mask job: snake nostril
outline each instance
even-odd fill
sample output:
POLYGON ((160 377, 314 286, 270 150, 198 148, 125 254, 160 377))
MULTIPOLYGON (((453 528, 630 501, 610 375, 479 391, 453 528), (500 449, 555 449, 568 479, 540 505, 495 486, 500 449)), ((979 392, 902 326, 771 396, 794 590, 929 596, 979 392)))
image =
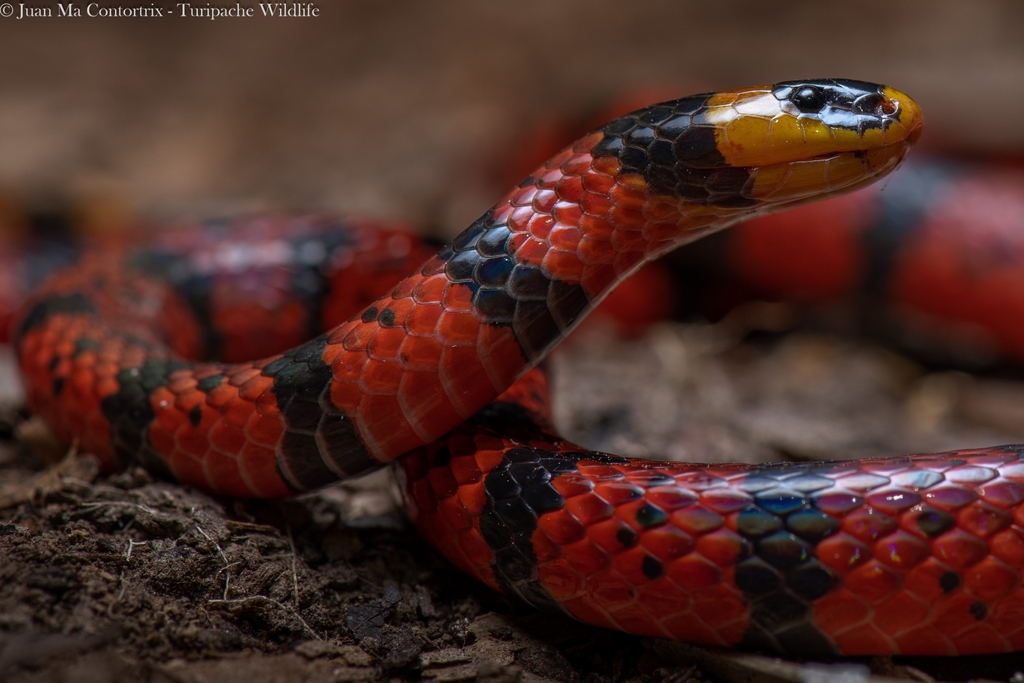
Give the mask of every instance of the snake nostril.
POLYGON ((894 115, 898 110, 898 104, 893 100, 879 93, 874 93, 861 97, 855 101, 853 107, 854 112, 858 114, 871 115, 879 117, 894 115))

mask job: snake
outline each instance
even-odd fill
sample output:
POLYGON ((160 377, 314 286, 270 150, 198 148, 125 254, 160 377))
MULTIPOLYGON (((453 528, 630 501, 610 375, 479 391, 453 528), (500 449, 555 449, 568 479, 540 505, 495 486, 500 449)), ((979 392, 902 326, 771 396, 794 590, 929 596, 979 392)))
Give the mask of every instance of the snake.
MULTIPOLYGON (((259 333, 252 309, 235 317, 252 327, 240 336, 246 352, 230 351, 231 325, 216 323, 219 297, 209 293, 220 269, 245 259, 221 237, 212 237, 185 268, 161 250, 90 256, 49 278, 29 296, 15 319, 13 339, 29 405, 61 439, 95 455, 107 470, 138 464, 159 475, 226 497, 281 497, 315 489, 393 463, 404 482, 409 513, 419 532, 460 570, 539 609, 638 635, 798 654, 976 654, 1024 649, 1024 445, 855 461, 721 466, 639 460, 588 450, 562 438, 551 424, 547 377, 537 365, 616 284, 650 260, 739 221, 862 188, 894 170, 922 133, 921 111, 911 98, 892 88, 854 80, 818 79, 702 94, 646 107, 601 126, 552 157, 457 237, 394 284, 384 286, 332 328, 254 362, 241 356, 291 341, 288 334, 259 333)), ((354 263, 364 276, 385 273, 417 250, 398 233, 372 234, 359 225, 342 240, 294 238, 287 250, 256 250, 265 263, 294 259, 310 272, 328 261, 354 263)), ((303 331, 346 310, 306 286, 311 313, 291 311, 303 331)), ((229 299, 247 287, 235 278, 229 299)), ((267 330, 288 327, 278 317, 267 330)))

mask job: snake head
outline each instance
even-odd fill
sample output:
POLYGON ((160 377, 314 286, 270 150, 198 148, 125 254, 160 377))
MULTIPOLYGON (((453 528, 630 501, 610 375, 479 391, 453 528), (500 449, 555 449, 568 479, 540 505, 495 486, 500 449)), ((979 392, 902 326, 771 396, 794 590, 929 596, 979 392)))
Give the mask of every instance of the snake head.
POLYGON ((681 199, 678 214, 696 216, 698 223, 722 224, 723 218, 739 219, 858 189, 895 169, 922 131, 921 110, 910 97, 889 87, 853 80, 824 79, 798 81, 698 95, 649 107, 612 121, 598 131, 603 137, 593 146, 594 157, 615 156, 623 174, 640 174, 651 194, 670 202, 681 199))

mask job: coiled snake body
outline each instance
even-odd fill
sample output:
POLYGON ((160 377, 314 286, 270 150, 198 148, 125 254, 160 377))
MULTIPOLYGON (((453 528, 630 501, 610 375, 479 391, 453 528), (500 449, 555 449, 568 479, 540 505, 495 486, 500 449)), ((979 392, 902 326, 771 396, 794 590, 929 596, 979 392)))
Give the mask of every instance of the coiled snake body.
POLYGON ((282 496, 316 488, 397 460, 404 475, 411 512, 420 531, 460 568, 499 590, 593 624, 651 636, 797 652, 959 654, 1024 649, 1024 449, 1012 447, 845 463, 714 467, 632 460, 585 450, 558 437, 548 421, 546 379, 532 368, 609 289, 647 260, 744 218, 859 188, 894 169, 921 131, 920 111, 911 99, 893 89, 855 81, 820 80, 701 95, 649 107, 611 122, 552 158, 457 238, 375 302, 336 327, 283 353, 253 362, 193 361, 225 337, 196 322, 195 312, 211 314, 211 301, 145 276, 162 270, 160 262, 92 259, 52 278, 26 303, 16 329, 17 351, 31 406, 61 436, 115 468, 133 461, 171 478, 228 496, 282 496))

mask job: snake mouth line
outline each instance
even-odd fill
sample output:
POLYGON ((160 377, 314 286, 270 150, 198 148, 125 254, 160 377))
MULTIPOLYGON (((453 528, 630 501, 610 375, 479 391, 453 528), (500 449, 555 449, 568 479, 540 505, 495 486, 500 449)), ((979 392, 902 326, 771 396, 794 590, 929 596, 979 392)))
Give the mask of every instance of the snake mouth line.
MULTIPOLYGON (((775 164, 771 164, 762 168, 773 166, 783 166, 787 163, 796 164, 815 162, 825 162, 836 159, 845 158, 863 160, 867 163, 875 160, 891 158, 897 164, 903 160, 908 152, 917 143, 923 128, 917 124, 907 135, 895 141, 862 149, 857 149, 825 152, 786 162, 775 164)), ((752 171, 759 167, 753 166, 748 169, 752 171)))
POLYGON ((790 207, 849 192, 865 187, 891 171, 903 160, 913 143, 908 138, 900 141, 863 150, 844 151, 815 155, 796 161, 768 165, 749 169, 750 184, 748 188, 749 195, 761 203, 753 212, 758 214, 790 207))

